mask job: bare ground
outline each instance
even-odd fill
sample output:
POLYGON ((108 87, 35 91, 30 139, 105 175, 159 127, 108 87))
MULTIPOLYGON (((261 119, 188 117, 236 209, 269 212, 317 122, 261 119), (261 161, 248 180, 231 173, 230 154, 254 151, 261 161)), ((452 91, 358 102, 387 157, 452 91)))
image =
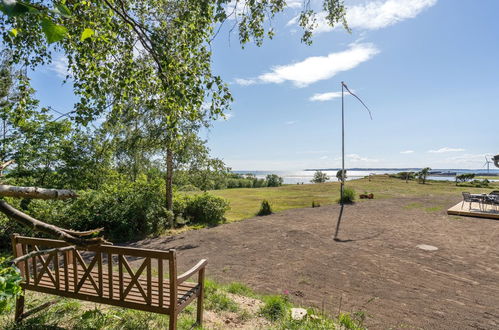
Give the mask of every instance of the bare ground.
POLYGON ((421 198, 397 198, 364 202, 345 207, 340 233, 341 242, 334 241, 332 237, 339 212, 339 205, 290 210, 276 214, 185 233, 174 237, 163 237, 141 241, 132 245, 158 249, 177 248, 180 270, 185 270, 202 258, 209 258, 207 276, 222 283, 236 281, 245 283, 258 292, 271 294, 288 292, 295 303, 316 307, 336 315, 339 310, 348 312, 365 311, 368 315, 366 324, 370 329, 405 328, 444 329, 499 329, 499 221, 451 216, 446 215, 446 209, 458 202, 447 197, 432 197, 421 198), (438 247, 438 251, 427 251, 416 248, 420 243, 438 247))

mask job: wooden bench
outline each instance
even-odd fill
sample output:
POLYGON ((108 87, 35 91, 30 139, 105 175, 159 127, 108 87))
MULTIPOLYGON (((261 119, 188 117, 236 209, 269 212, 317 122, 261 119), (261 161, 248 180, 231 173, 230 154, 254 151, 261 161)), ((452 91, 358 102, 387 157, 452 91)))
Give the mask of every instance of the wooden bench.
MULTIPOLYGON (((203 311, 204 277, 207 260, 203 260, 182 275, 177 276, 176 250, 163 251, 106 245, 86 248, 71 248, 69 243, 57 240, 34 238, 12 235, 14 259, 35 251, 54 249, 45 254, 31 257, 26 260, 18 262, 17 266, 20 270, 23 280, 22 285, 23 291, 30 290, 54 295, 133 309, 169 315, 169 329, 176 329, 177 315, 191 302, 197 297, 197 324, 202 325, 203 311), (198 281, 194 283, 185 281, 198 273, 198 281), (137 263, 138 269, 134 270, 128 261, 133 260, 137 263), (118 265, 113 268, 113 261, 118 265)), ((25 313, 24 308, 24 294, 17 299, 16 305, 15 320, 19 321, 49 305, 50 303, 25 313)))

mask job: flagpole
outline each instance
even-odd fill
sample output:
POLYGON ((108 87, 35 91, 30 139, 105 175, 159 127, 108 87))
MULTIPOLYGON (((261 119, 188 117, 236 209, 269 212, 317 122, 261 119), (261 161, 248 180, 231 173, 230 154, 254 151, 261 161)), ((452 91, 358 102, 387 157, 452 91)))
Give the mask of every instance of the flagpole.
POLYGON ((338 235, 339 229, 344 207, 344 194, 345 176, 346 178, 345 171, 345 131, 344 98, 344 90, 346 89, 347 92, 358 100, 365 108, 368 112, 372 121, 372 115, 370 110, 364 102, 348 88, 346 84, 342 80, 341 85, 342 115, 342 163, 340 189, 340 212, 337 223, 334 238, 337 241, 342 241, 338 239, 338 235))
POLYGON ((341 185, 340 198, 341 196, 340 202, 342 206, 344 202, 343 194, 344 196, 344 190, 345 170, 345 141, 344 143, 345 138, 345 134, 344 115, 344 82, 341 82, 342 92, 342 164, 341 181, 341 185))
POLYGON ((338 237, 339 229, 343 211, 344 205, 344 197, 343 199, 344 189, 345 159, 345 155, 344 148, 345 150, 344 139, 344 84, 345 83, 341 82, 342 92, 341 96, 342 100, 342 164, 340 188, 340 213, 337 221, 335 233, 334 238, 334 240, 339 241, 338 237))

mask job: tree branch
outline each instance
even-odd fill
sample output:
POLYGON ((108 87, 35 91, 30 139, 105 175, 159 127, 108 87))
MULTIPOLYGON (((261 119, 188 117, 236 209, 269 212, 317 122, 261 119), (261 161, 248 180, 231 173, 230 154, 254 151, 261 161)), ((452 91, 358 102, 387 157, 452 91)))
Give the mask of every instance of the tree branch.
POLYGON ((31 198, 42 199, 54 199, 61 200, 79 197, 74 191, 68 190, 47 189, 43 188, 33 187, 23 187, 8 185, 4 185, 0 184, 0 196, 5 197, 31 198))
MULTIPOLYGON (((0 200, 0 211, 21 224, 33 230, 44 233, 78 246, 87 246, 100 245, 105 243, 110 244, 103 237, 87 238, 82 238, 69 234, 73 231, 66 230, 53 225, 42 222, 16 209, 3 200, 0 200)), ((92 231, 97 233, 101 231, 99 229, 92 231)))

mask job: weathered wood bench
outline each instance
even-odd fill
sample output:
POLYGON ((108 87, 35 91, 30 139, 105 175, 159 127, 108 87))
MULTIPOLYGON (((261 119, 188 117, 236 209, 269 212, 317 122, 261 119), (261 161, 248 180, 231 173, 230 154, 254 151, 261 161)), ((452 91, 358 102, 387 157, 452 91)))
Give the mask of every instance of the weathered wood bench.
MULTIPOLYGON (((177 315, 191 302, 197 297, 197 323, 201 326, 203 315, 204 275, 207 260, 203 260, 182 275, 177 276, 176 250, 163 251, 106 245, 86 248, 70 248, 67 242, 56 240, 25 237, 13 235, 12 240, 14 259, 35 251, 54 249, 43 255, 38 255, 19 262, 16 266, 20 269, 23 280, 21 285, 24 291, 29 290, 65 297, 145 311, 169 315, 169 329, 176 329, 177 315), (198 273, 198 283, 187 282, 187 280, 198 273), (135 271, 129 262, 132 258, 140 266, 135 271), (117 262, 117 267, 113 266, 113 261, 117 262)), ((16 305, 15 320, 19 321, 42 308, 36 308, 32 311, 24 313, 24 294, 17 299, 16 305)))

